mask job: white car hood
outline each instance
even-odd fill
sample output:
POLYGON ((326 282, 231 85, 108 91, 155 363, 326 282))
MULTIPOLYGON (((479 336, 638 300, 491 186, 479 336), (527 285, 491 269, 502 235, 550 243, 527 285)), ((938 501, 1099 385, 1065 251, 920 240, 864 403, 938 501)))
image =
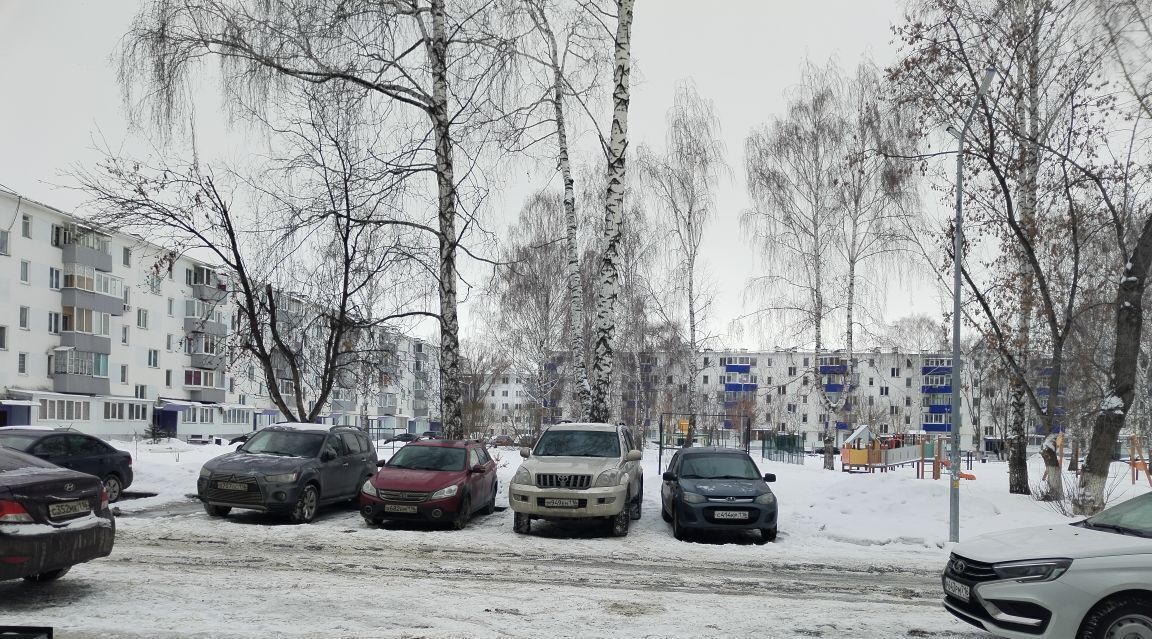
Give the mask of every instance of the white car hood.
POLYGON ((1063 524, 1058 525, 1033 527, 986 534, 958 544, 953 550, 955 554, 978 561, 990 563, 1058 557, 1075 559, 1081 558, 1152 553, 1152 539, 1063 524))
POLYGON ((619 467, 620 459, 614 457, 610 458, 555 456, 533 456, 523 461, 522 465, 534 474, 541 473, 570 474, 590 474, 594 478, 602 471, 619 467))

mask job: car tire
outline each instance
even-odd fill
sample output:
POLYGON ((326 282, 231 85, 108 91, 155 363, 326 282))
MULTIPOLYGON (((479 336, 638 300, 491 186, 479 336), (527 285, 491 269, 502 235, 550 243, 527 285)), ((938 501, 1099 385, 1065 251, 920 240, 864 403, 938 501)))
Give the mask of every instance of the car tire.
POLYGON ((491 496, 483 511, 485 515, 490 515, 496 512, 496 496, 498 489, 498 482, 494 482, 492 487, 491 496))
POLYGON ((515 533, 525 535, 530 534, 531 526, 531 517, 526 513, 515 512, 514 517, 513 528, 515 533))
POLYGON ((363 519, 367 525, 371 527, 377 527, 382 524, 383 520, 378 518, 367 518, 367 517, 363 519))
POLYGON ((629 505, 629 515, 631 520, 640 520, 642 515, 643 483, 641 482, 639 487, 639 491, 632 502, 629 505))
POLYGON ((609 518, 611 536, 615 537, 624 537, 628 534, 631 520, 630 507, 625 507, 617 514, 609 518))
POLYGON ((674 538, 680 541, 686 540, 687 536, 687 531, 680 523, 679 518, 674 508, 671 513, 672 534, 674 538))
POLYGON ((1104 639, 1108 637, 1139 637, 1152 636, 1152 599, 1136 596, 1120 596, 1098 605, 1085 619, 1077 636, 1080 639, 1104 639), (1126 628, 1130 632, 1123 632, 1126 628))
POLYGON ((31 575, 24 576, 22 580, 33 583, 40 583, 53 581, 62 577, 70 571, 71 566, 61 568, 31 575))
POLYGON ((108 474, 103 480, 103 484, 108 496, 109 503, 115 503, 121 498, 123 491, 123 485, 119 476, 115 474, 108 474))
POLYGON ((663 520, 670 523, 672 521, 672 517, 669 513, 667 509, 665 509, 662 504, 661 511, 661 515, 663 520))
POLYGON ((777 527, 773 527, 771 528, 764 528, 759 530, 759 535, 756 544, 761 545, 776 541, 777 535, 777 527))
POLYGON ((232 508, 227 506, 217 506, 209 504, 204 504, 203 507, 206 513, 211 517, 223 517, 229 514, 232 508))
POLYGON ((310 483, 304 487, 296 503, 293 507, 289 515, 290 521, 295 524, 299 524, 310 523, 314 518, 319 506, 319 493, 315 484, 310 483))
POLYGON ((452 525, 455 530, 462 530, 466 527, 471 515, 471 505, 470 496, 466 495, 461 500, 460 508, 455 519, 453 520, 452 525))

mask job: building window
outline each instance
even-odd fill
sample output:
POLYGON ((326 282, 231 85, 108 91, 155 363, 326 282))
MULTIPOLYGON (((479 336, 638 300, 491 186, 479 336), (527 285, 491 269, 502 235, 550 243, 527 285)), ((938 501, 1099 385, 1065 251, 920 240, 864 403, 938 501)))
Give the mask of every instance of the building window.
POLYGON ((24 214, 22 218, 21 232, 23 237, 31 239, 32 237, 32 219, 30 215, 24 214))
POLYGON ((702 379, 702 383, 706 386, 709 382, 709 377, 708 375, 704 375, 702 379))
POLYGON ((508 390, 503 390, 502 392, 502 396, 505 397, 509 396, 508 395, 508 390))
POLYGON ((18 354, 18 374, 27 375, 27 360, 28 354, 22 352, 18 354))
POLYGON ((165 386, 171 389, 172 383, 172 370, 168 369, 165 372, 165 386))
POLYGON ((128 247, 124 247, 122 257, 123 265, 127 267, 131 267, 131 249, 128 247))
POLYGON ((912 385, 912 378, 910 377, 908 378, 906 378, 906 387, 911 387, 912 385))
POLYGON ((898 413, 898 407, 896 406, 890 406, 890 415, 897 415, 898 413))
POLYGON ((885 386, 881 386, 879 390, 879 395, 882 396, 888 396, 889 394, 889 387, 885 386))
POLYGON ((904 398, 905 402, 905 406, 911 407, 912 403, 911 397, 906 397, 904 398))
POLYGON ((788 369, 788 375, 791 376, 795 376, 796 374, 796 370, 797 370, 795 366, 789 366, 788 369))
POLYGON ((49 271, 49 288, 53 290, 59 290, 61 287, 61 270, 50 266, 49 271))
POLYGON ((9 255, 9 232, 6 230, 0 230, 0 255, 9 255))
POLYGON ((8 347, 7 342, 8 333, 7 332, 7 326, 0 326, 0 350, 7 350, 8 347))
POLYGON ((146 385, 136 385, 135 388, 134 396, 141 399, 146 399, 147 395, 146 394, 146 385))
POLYGON ((166 334, 166 350, 170 352, 173 350, 173 345, 174 339, 172 334, 166 334))
POLYGON ((148 310, 141 308, 137 310, 137 324, 138 328, 144 329, 148 329, 148 310))
POLYGON ((26 284, 30 283, 30 262, 26 260, 20 260, 20 282, 26 284))
POLYGON ((29 328, 29 315, 30 311, 29 307, 25 306, 20 306, 18 316, 19 328, 26 330, 30 329, 29 328))
POLYGON ((48 312, 48 332, 51 334, 59 334, 61 322, 61 315, 57 312, 48 312))
POLYGON ((785 395, 787 391, 787 389, 785 385, 781 385, 777 387, 777 391, 779 395, 785 395))
POLYGON ((149 349, 147 353, 147 366, 154 368, 158 368, 159 352, 157 349, 149 349))
POLYGON ((167 315, 170 317, 174 316, 174 298, 167 298, 167 315))
POLYGON ((128 384, 128 365, 120 365, 120 384, 128 384))
POLYGON ((808 357, 804 357, 806 358, 803 358, 803 366, 807 368, 810 364, 810 360, 808 357))
POLYGON ((129 345, 129 327, 126 325, 122 327, 121 343, 125 345, 129 345))
POLYGON ((890 376, 894 378, 899 378, 901 375, 901 369, 898 367, 894 367, 890 369, 890 376))
POLYGON ((868 385, 870 386, 874 386, 874 379, 873 377, 869 377, 868 385))

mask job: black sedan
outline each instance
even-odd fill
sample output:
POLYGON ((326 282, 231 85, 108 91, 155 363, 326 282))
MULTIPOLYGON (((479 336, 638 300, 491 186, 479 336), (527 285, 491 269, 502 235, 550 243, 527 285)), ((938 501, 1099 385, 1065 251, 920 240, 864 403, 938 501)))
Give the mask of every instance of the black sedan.
POLYGON ((709 447, 694 447, 679 450, 673 457, 663 477, 661 492, 662 515, 665 521, 671 522, 674 538, 684 540, 689 530, 755 530, 759 532, 759 543, 774 541, 777 535, 777 500, 767 483, 775 481, 775 474, 761 475, 751 457, 744 450, 709 447))
POLYGON ((133 481, 132 458, 130 453, 116 449, 99 438, 75 431, 12 427, 0 428, 0 445, 30 454, 51 463, 95 476, 101 479, 107 491, 110 502, 116 502, 133 481))
POLYGON ((384 443, 398 442, 402 442, 406 443, 420 439, 420 436, 414 433, 400 433, 384 441, 384 443))
POLYGON ((109 507, 107 493, 99 479, 91 475, 63 468, 15 450, 0 447, 0 580, 23 578, 29 581, 51 581, 64 575, 73 565, 109 555, 114 544, 115 522, 109 507))

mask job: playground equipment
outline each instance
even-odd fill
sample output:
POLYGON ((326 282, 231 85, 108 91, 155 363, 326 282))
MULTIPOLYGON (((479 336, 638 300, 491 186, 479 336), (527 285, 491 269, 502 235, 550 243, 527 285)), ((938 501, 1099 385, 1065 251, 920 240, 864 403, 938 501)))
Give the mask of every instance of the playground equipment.
POLYGON ((1146 480, 1152 487, 1152 475, 1149 474, 1148 464, 1138 438, 1134 435, 1129 438, 1129 464, 1131 468, 1131 482, 1133 485, 1138 481, 1141 470, 1145 473, 1146 480))
MULTIPOLYGON (((943 457, 943 443, 946 438, 939 437, 934 440, 925 435, 918 434, 883 438, 875 436, 868 425, 861 425, 854 430, 841 446, 841 471, 846 472, 886 472, 891 469, 908 465, 915 465, 917 472, 917 478, 924 478, 930 463, 933 479, 940 479, 942 469, 951 467, 948 460, 943 457)), ((969 473, 959 473, 962 479, 975 480, 975 475, 969 473)))

